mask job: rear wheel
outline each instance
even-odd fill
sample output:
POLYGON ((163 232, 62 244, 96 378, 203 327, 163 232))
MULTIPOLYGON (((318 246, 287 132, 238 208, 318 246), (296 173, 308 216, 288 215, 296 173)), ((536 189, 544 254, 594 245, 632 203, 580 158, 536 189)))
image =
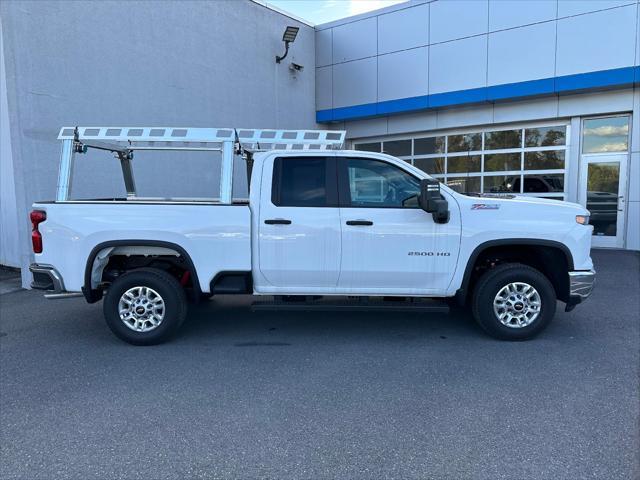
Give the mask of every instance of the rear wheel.
POLYGON ((485 331, 495 338, 506 340, 526 340, 536 335, 550 323, 555 313, 556 307, 556 294, 552 284, 542 273, 535 269, 526 265, 513 263, 500 265, 486 272, 478 281, 473 293, 472 309, 475 319, 485 331))
POLYGON ((106 323, 115 335, 126 342, 136 345, 152 345, 161 343, 171 338, 175 334, 186 318, 187 306, 187 300, 184 290, 178 281, 165 271, 151 268, 144 268, 131 271, 117 278, 110 287, 105 297, 103 307, 106 323))

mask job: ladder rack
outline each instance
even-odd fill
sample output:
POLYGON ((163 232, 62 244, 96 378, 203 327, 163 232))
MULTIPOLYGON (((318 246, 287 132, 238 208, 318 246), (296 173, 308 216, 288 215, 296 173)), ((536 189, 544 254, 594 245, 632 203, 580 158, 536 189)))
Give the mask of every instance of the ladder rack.
POLYGON ((111 151, 117 155, 121 163, 128 198, 136 198, 136 191, 131 162, 133 150, 141 150, 221 151, 222 155, 220 191, 220 202, 230 204, 232 200, 232 178, 234 155, 241 154, 245 151, 252 152, 274 150, 326 150, 342 148, 346 131, 315 130, 291 130, 228 128, 158 127, 63 127, 57 138, 62 141, 62 147, 56 198, 57 202, 69 200, 75 154, 84 152, 88 147, 111 151))

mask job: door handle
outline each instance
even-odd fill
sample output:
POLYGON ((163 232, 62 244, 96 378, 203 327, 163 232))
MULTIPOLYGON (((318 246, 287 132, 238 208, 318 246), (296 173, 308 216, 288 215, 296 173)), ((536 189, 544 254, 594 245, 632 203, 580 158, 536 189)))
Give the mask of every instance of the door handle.
POLYGON ((283 219, 268 219, 264 221, 265 224, 272 225, 288 225, 292 223, 291 220, 283 219))
POLYGON ((364 220, 350 220, 345 222, 347 223, 345 224, 352 226, 372 226, 373 222, 372 221, 364 220))
POLYGON ((617 210, 621 212, 624 210, 624 196, 618 196, 617 206, 617 210))

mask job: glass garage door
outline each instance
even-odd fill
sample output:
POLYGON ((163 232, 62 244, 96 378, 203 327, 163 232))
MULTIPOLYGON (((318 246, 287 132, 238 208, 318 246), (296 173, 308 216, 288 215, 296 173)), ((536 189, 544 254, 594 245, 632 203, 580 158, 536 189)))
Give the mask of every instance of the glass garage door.
POLYGON ((387 153, 409 162, 462 193, 516 193, 565 200, 566 161, 570 126, 566 124, 537 124, 534 125, 461 131, 437 135, 417 135, 410 138, 399 138, 354 142, 354 149, 387 153))

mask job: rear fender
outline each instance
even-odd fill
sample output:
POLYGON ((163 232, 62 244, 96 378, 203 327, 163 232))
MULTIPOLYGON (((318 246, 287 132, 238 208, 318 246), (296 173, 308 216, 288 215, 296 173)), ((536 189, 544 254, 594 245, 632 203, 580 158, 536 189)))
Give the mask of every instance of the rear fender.
POLYGON ((107 264, 110 256, 115 254, 140 255, 174 255, 183 257, 192 280, 194 292, 194 300, 200 299, 201 294, 200 285, 195 266, 190 256, 183 247, 170 242, 151 240, 133 240, 117 240, 100 243, 93 248, 88 257, 85 268, 84 283, 82 291, 88 303, 95 303, 103 297, 103 291, 97 288, 101 279, 104 268, 107 264))

